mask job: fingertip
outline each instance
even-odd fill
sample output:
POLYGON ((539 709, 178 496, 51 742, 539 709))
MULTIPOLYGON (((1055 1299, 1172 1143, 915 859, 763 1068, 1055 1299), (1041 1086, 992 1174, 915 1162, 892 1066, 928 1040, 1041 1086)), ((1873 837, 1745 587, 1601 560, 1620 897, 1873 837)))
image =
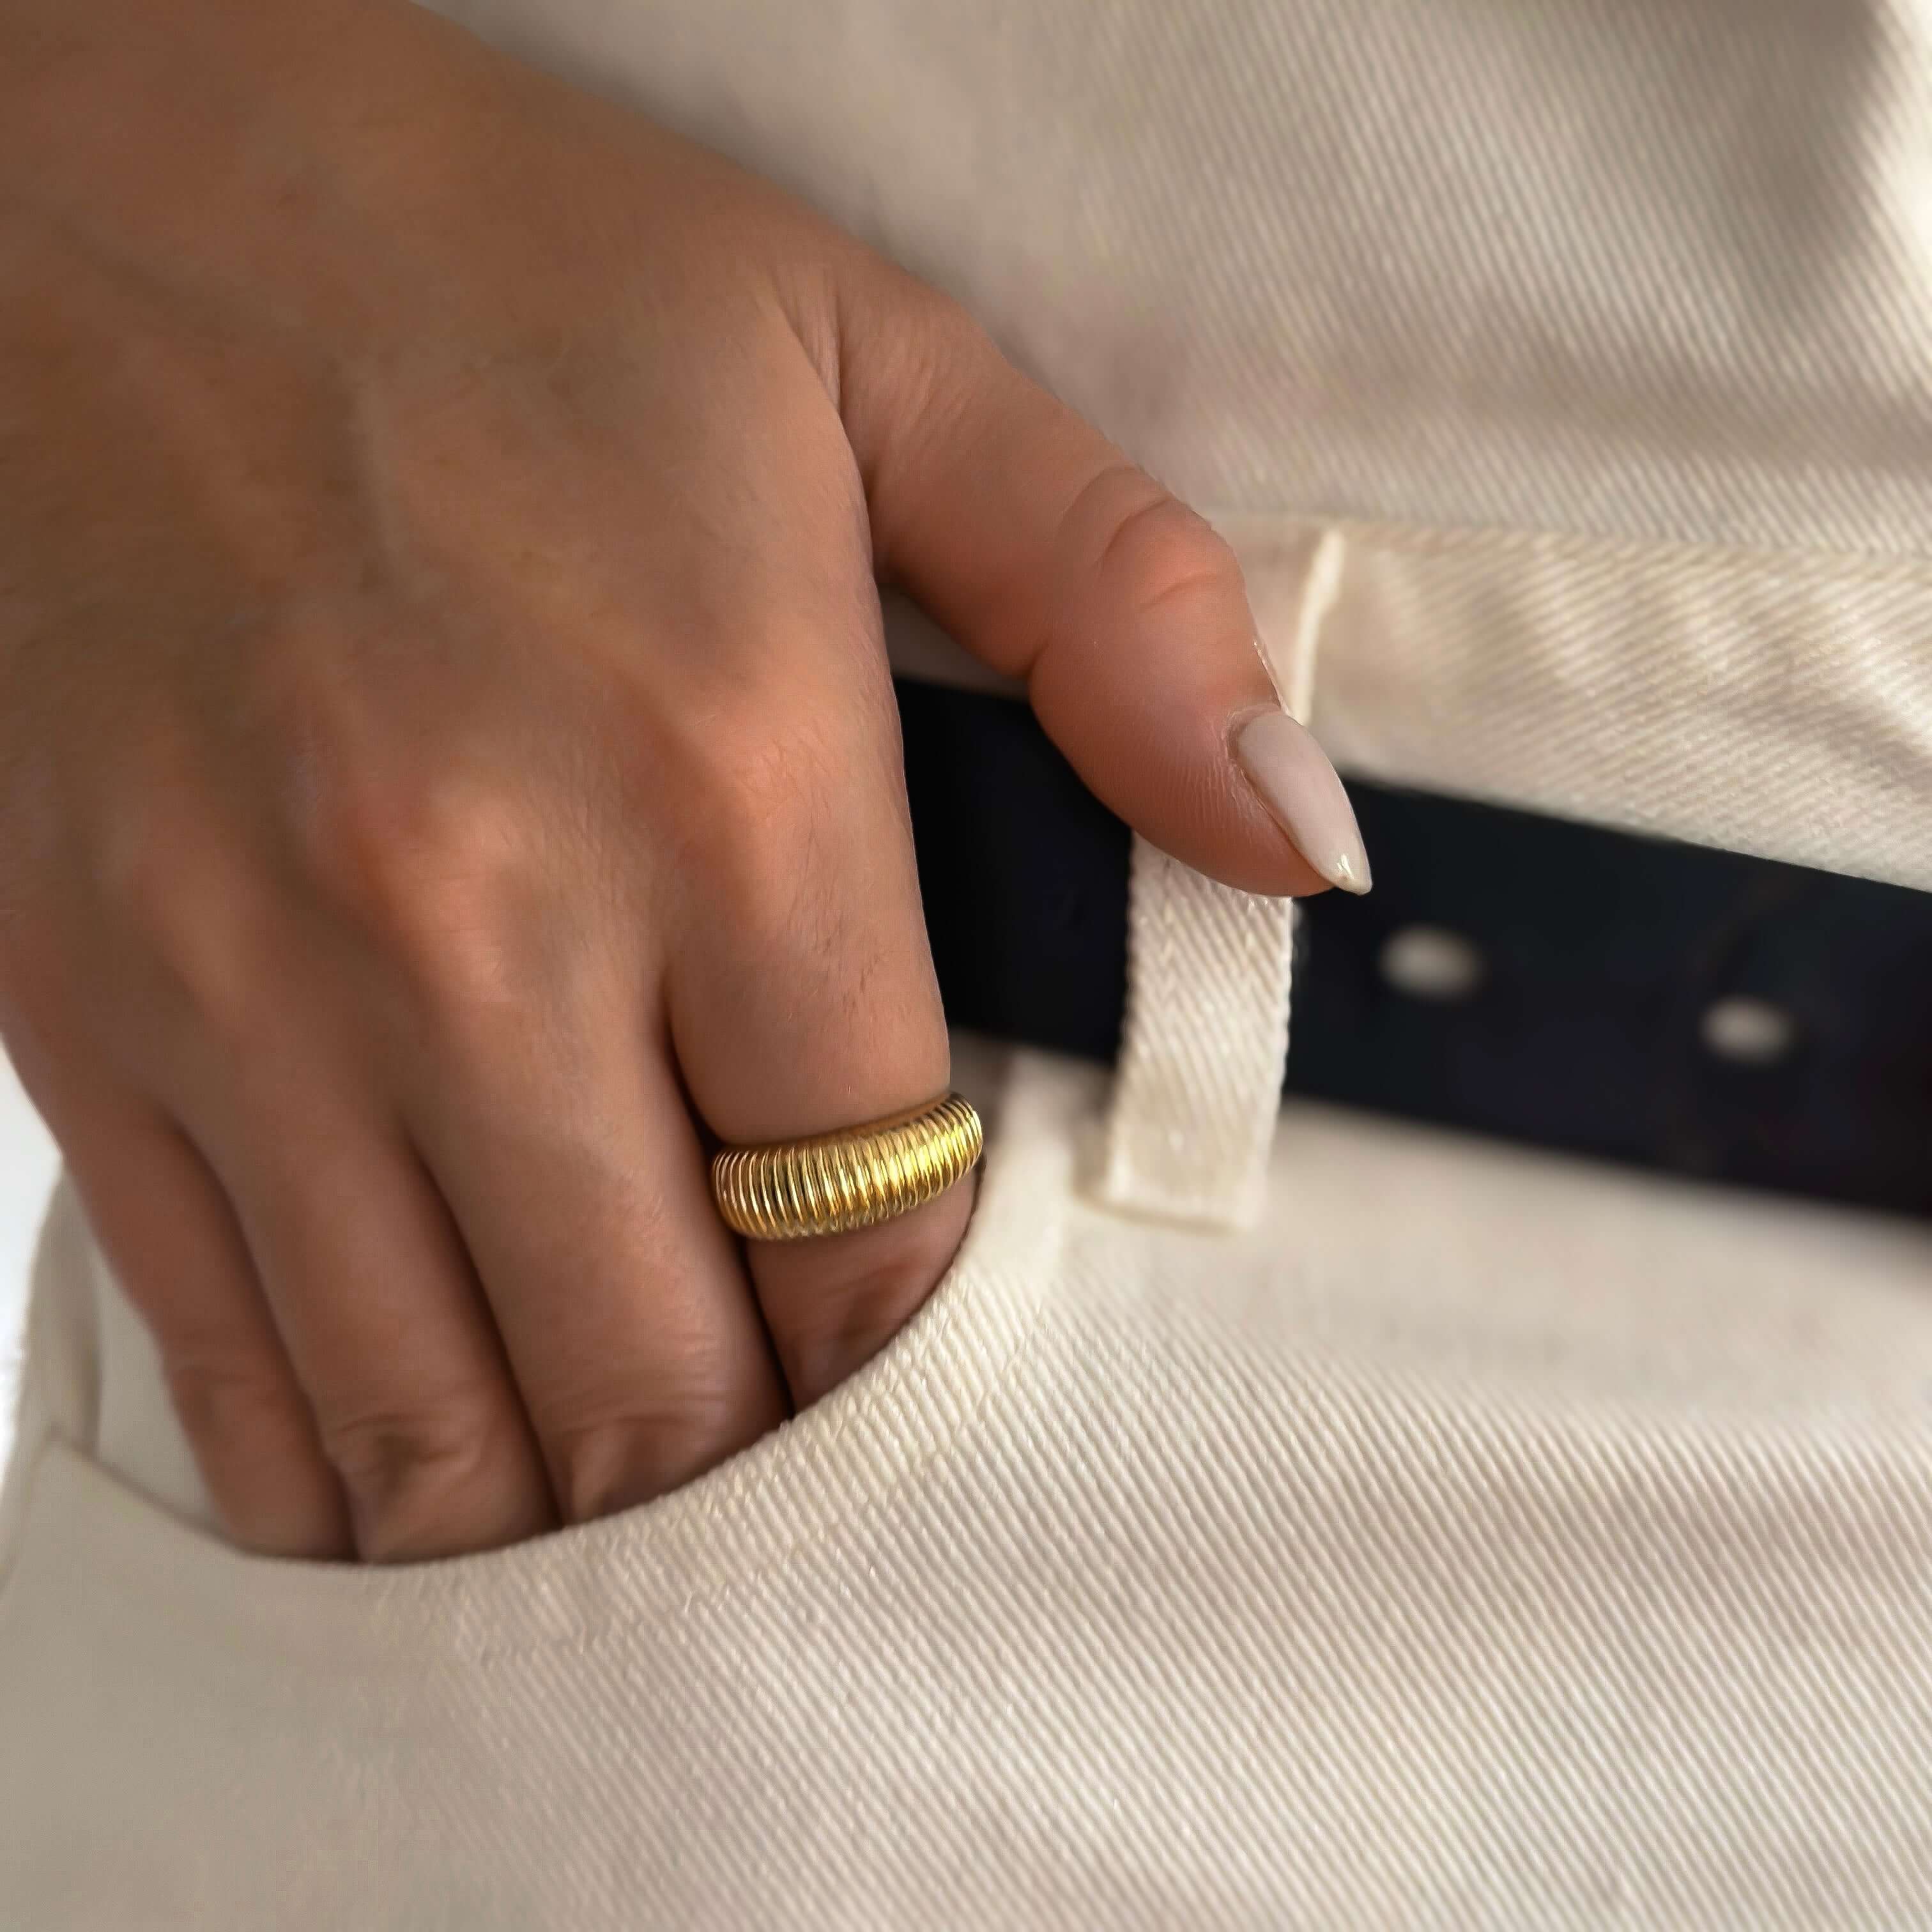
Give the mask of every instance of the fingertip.
POLYGON ((1239 560, 1224 537, 1196 512, 1136 472, 1114 472, 1082 498, 1083 530, 1069 526, 1063 534, 1075 562, 1028 680, 1035 712, 1096 795, 1152 844, 1223 884, 1271 896, 1308 896, 1368 873, 1345 793, 1312 739, 1278 749, 1267 726, 1253 734, 1266 759, 1258 771, 1239 751, 1238 740, 1256 720, 1288 718, 1261 646, 1239 560), (1328 772, 1328 789, 1318 783, 1316 763, 1328 772))
POLYGON ((1360 896, 1372 890, 1372 872, 1359 825, 1342 778, 1312 734, 1288 711, 1269 706, 1236 718, 1228 736, 1232 756, 1258 798, 1301 858, 1324 884, 1360 896))
POLYGON ((1250 776, 1234 749, 1237 730, 1262 712, 1282 715, 1256 659, 1253 680, 1238 659, 1224 656, 1219 672, 1159 641, 1127 632, 1119 635, 1104 658, 1081 664, 1076 652, 1048 653, 1037 666, 1029 688, 1036 716, 1096 797, 1150 844, 1223 884, 1271 896, 1310 896, 1328 890, 1336 878, 1313 861, 1250 776))

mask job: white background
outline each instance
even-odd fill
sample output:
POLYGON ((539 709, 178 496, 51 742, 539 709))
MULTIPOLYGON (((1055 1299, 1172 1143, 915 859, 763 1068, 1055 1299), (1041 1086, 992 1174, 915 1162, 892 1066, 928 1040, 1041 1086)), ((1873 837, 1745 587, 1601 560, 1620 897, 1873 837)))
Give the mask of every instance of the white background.
POLYGON ((58 1164, 54 1144, 16 1080, 3 1052, 0 1052, 0 1462, 10 1444, 20 1329, 29 1258, 58 1164))

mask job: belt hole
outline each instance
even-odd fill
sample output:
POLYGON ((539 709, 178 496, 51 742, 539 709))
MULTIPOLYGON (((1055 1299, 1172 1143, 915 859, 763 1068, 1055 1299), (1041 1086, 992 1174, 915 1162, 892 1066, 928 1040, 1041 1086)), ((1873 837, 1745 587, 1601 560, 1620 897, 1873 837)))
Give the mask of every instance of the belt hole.
POLYGON ((1379 957, 1379 969, 1385 982, 1396 990, 1412 998, 1443 1004, 1456 1003, 1470 998, 1481 984, 1487 970, 1482 952, 1467 938, 1444 928, 1417 924, 1397 930, 1384 944, 1379 957))

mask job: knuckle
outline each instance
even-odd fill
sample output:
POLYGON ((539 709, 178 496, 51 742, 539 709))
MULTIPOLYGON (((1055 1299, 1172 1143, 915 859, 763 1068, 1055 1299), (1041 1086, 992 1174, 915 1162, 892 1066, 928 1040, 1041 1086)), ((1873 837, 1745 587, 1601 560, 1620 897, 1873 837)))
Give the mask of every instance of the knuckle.
POLYGON ((325 1418, 320 1427, 323 1451, 349 1492, 364 1550, 414 1544, 434 1525, 473 1514, 474 1503, 501 1484, 508 1443, 506 1430, 480 1405, 472 1402, 408 1413, 376 1412, 325 1418))
POLYGON ((166 1381, 172 1402, 184 1432, 196 1443, 218 1450, 242 1450, 268 1460, 283 1448, 310 1456, 302 1412, 272 1362, 205 1349, 171 1352, 163 1348, 166 1381))
POLYGON ((321 1559, 352 1555, 334 1477, 316 1450, 310 1412, 298 1393, 268 1358, 242 1360, 219 1350, 163 1357, 170 1399, 194 1453, 216 1511, 236 1543, 260 1553, 321 1559))
POLYGON ((526 988, 524 962, 542 878, 532 808, 502 783, 436 766, 414 771, 385 770, 346 760, 311 788, 302 818, 301 842, 308 876, 327 906, 400 964, 410 982, 464 1007, 514 1002, 526 988))
POLYGON ((730 908, 734 918, 760 928, 790 929, 802 909, 831 901, 828 878, 838 859, 840 799, 866 780, 866 765, 876 761, 850 730, 792 718, 772 724, 751 714, 742 716, 699 754, 692 824, 702 849, 700 871, 707 895, 730 908))
POLYGON ((921 407, 930 430, 958 428, 981 393, 991 365, 1004 365, 1005 359, 986 326, 958 301, 916 277, 904 276, 898 281, 898 338, 902 365, 897 374, 898 392, 921 407))
POLYGON ((545 1447, 553 1485, 564 1520, 572 1522, 591 1520, 652 1500, 700 1474, 746 1440, 743 1405, 724 1379, 689 1376, 681 1388, 652 1404, 590 1420, 577 1420, 549 1433, 545 1447))
POLYGON ((400 686, 367 670, 368 653, 331 632, 319 638, 298 628, 264 644, 257 706, 278 748, 274 781, 277 826, 302 889, 345 929, 400 963, 411 979, 490 998, 503 990, 544 864, 542 796, 506 758, 490 757, 459 721, 431 736, 415 728, 422 716, 406 678, 400 686))
POLYGON ((164 789, 110 806, 104 828, 96 876, 109 917, 123 938, 131 938, 134 956, 147 963, 218 1036, 250 1036, 286 980, 274 967, 278 950, 268 892, 244 850, 208 814, 164 789))
POLYGON ((866 261, 861 291, 868 298, 847 309, 847 317, 865 330, 860 367, 890 394, 924 406, 911 418, 918 422, 944 398, 962 407, 974 372, 987 360, 999 356, 992 335, 963 303, 899 263, 873 256, 866 261))
POLYGON ((1204 518, 1136 471, 1111 486, 1126 496, 1138 495, 1142 500, 1120 506, 1111 517, 1096 565, 1099 574, 1113 579, 1118 593, 1130 607, 1142 612, 1202 588, 1238 586, 1242 577, 1234 548, 1204 518))

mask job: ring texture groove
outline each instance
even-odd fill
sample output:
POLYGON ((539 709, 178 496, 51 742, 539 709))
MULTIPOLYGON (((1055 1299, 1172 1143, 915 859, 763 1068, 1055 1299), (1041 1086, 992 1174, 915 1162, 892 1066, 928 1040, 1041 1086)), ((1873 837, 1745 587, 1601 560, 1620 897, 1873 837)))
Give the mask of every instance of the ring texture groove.
POLYGON ((984 1144, 982 1124, 971 1103, 956 1091, 933 1102, 866 1125, 827 1134, 752 1147, 723 1148, 713 1157, 711 1174, 713 1196, 727 1224, 742 1236, 760 1240, 785 1240, 842 1232, 882 1222, 922 1206, 960 1180, 979 1160, 984 1144))

